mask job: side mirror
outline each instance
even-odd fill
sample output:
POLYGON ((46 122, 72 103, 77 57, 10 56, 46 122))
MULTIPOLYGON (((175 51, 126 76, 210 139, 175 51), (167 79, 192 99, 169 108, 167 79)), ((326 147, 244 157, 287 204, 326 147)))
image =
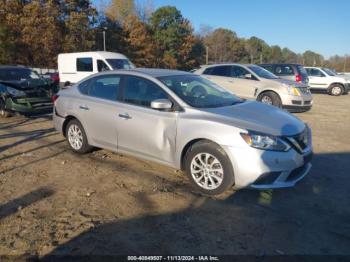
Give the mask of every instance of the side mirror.
POLYGON ((171 109, 173 105, 171 101, 167 99, 156 99, 151 102, 151 107, 152 109, 161 110, 167 110, 171 109))
POLYGON ((251 81, 252 77, 252 74, 245 74, 244 77, 246 79, 250 79, 251 81))

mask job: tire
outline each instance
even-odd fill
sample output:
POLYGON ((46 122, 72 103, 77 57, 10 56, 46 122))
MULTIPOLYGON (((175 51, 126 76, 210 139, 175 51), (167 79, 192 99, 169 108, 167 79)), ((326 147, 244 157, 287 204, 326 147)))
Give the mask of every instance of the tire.
POLYGON ((210 142, 196 142, 188 151, 185 156, 185 172, 196 189, 205 194, 210 195, 215 195, 223 193, 234 184, 234 174, 231 162, 222 148, 215 144, 210 142), (214 169, 216 171, 210 171, 210 168, 214 169), (206 167, 203 163, 206 163, 206 167), (200 158, 203 162, 201 163, 200 158))
POLYGON ((5 103, 3 99, 1 97, 0 100, 0 117, 2 118, 6 118, 11 116, 12 115, 9 111, 5 109, 5 103))
POLYGON ((259 95, 257 100, 262 103, 272 105, 280 108, 282 107, 282 103, 280 98, 279 95, 274 92, 270 91, 268 91, 259 95))
POLYGON ((84 154, 90 152, 93 148, 88 143, 87 137, 84 129, 79 121, 75 119, 73 119, 67 124, 65 132, 66 137, 68 144, 73 151, 79 154, 84 154))
POLYGON ((339 96, 343 94, 344 92, 344 87, 342 85, 338 84, 332 84, 329 88, 328 93, 333 96, 339 96))

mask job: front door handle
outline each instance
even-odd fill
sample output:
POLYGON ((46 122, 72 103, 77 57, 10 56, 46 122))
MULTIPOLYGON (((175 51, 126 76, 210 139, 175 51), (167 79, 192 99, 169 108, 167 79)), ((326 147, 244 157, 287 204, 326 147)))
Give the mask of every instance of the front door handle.
POLYGON ((80 109, 85 110, 89 110, 89 107, 85 106, 79 106, 80 109))
POLYGON ((127 119, 131 119, 132 117, 128 115, 130 114, 125 113, 123 114, 122 114, 117 115, 121 118, 127 119))

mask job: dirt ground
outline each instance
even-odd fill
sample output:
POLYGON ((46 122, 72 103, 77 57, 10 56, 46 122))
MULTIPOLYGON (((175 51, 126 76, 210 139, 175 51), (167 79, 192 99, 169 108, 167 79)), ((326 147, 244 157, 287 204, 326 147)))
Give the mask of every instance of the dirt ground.
POLYGON ((33 255, 41 257, 50 254, 98 255, 125 254, 133 255, 144 254, 250 254, 261 256, 268 254, 350 254, 350 96, 334 97, 322 94, 314 94, 314 106, 310 112, 296 115, 312 126, 315 153, 312 172, 295 187, 290 189, 261 191, 248 189, 229 192, 221 197, 204 197, 194 192, 187 179, 181 172, 149 162, 101 150, 82 156, 71 153, 63 137, 55 132, 49 116, 27 118, 19 116, 0 120, 0 255, 33 255))

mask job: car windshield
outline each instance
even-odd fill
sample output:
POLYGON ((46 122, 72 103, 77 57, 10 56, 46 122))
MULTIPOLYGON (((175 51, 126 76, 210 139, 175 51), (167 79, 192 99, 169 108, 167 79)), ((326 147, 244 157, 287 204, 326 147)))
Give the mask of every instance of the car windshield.
POLYGON ((0 70, 0 80, 5 81, 21 81, 35 79, 40 79, 40 76, 34 71, 30 69, 26 68, 3 68, 1 69, 0 70))
POLYGON ((113 69, 132 69, 136 67, 127 59, 106 59, 106 60, 113 69))
POLYGON ((221 107, 228 106, 243 102, 244 100, 239 98, 226 90, 202 77, 194 75, 178 75, 174 76, 169 76, 157 77, 162 82, 187 104, 193 107, 198 108, 206 108, 221 107))
POLYGON ((326 68, 322 68, 322 70, 326 72, 329 76, 336 76, 336 73, 330 69, 326 68))
POLYGON ((278 77, 272 73, 265 69, 259 66, 252 65, 247 67, 260 77, 262 78, 269 79, 278 79, 278 77))

